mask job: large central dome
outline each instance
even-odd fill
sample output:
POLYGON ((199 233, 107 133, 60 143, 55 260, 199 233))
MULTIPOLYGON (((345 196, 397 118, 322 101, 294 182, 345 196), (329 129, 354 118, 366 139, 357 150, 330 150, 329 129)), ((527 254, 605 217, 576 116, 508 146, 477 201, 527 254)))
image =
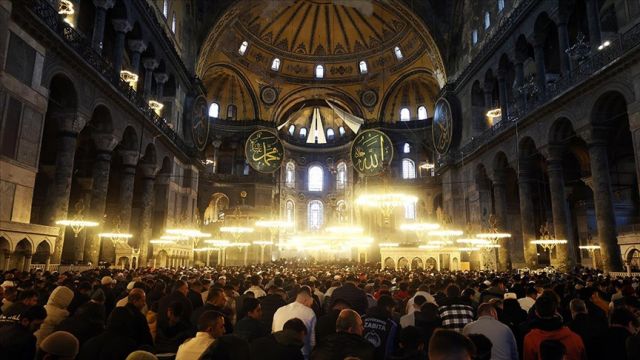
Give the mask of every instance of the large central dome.
POLYGON ((380 2, 357 1, 305 0, 277 1, 278 6, 274 6, 274 2, 265 1, 255 2, 240 16, 237 26, 247 38, 266 50, 284 57, 302 58, 321 57, 323 61, 342 60, 346 58, 363 57, 388 48, 393 48, 404 35, 409 27, 406 21, 398 15, 397 11, 380 2), (283 6, 282 1, 288 5, 283 6))

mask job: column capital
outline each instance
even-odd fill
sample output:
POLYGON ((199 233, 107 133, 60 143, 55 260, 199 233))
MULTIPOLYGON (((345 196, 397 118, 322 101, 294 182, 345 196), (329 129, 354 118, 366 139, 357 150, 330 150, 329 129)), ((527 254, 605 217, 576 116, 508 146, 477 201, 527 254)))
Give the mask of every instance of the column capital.
POLYGON ((154 58, 147 58, 143 59, 143 66, 144 66, 146 70, 152 71, 156 69, 159 65, 159 62, 154 58))
POLYGON ((144 52, 147 48, 147 47, 146 43, 142 40, 138 39, 131 39, 133 40, 128 40, 128 46, 131 51, 135 52, 140 53, 144 52))
POLYGON ((566 148, 566 146, 562 144, 552 144, 554 143, 548 145, 544 148, 540 150, 543 155, 546 159, 547 163, 562 162, 562 156, 566 148))
POLYGON ((114 7, 115 3, 115 0, 93 0, 93 3, 96 8, 101 8, 107 10, 114 7))
POLYGON ((590 125, 585 128, 581 130, 578 134, 587 144, 589 147, 600 146, 606 146, 608 141, 607 136, 611 127, 594 125, 590 125))
POLYGON ((114 19, 113 21, 112 19, 112 24, 116 32, 125 33, 127 33, 132 30, 133 27, 129 21, 125 19, 114 19))
POLYGON ((80 115, 77 111, 73 110, 66 111, 64 110, 60 110, 56 111, 52 111, 48 116, 55 121, 58 125, 59 131, 68 133, 77 134, 83 129, 87 121, 85 117, 80 115))
POLYGON ((134 150, 121 150, 120 149, 119 154, 121 156, 123 165, 128 166, 134 166, 137 164, 139 156, 138 152, 134 150))
POLYGON ((118 140, 115 135, 107 133, 101 133, 95 132, 92 134, 92 138, 98 151, 109 152, 113 151, 118 142, 118 140))
POLYGON ((155 164, 144 163, 140 163, 142 164, 139 164, 139 168, 142 172, 143 178, 152 180, 155 179, 156 169, 156 168, 155 164))
POLYGON ((167 82, 169 77, 168 74, 164 73, 154 73, 154 78, 156 82, 156 83, 163 84, 167 82))

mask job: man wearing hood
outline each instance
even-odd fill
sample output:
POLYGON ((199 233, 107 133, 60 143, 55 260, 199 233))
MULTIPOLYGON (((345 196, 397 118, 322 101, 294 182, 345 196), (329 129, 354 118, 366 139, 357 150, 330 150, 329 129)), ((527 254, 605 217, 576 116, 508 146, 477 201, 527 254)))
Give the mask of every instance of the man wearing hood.
POLYGON ((396 337, 398 326, 392 319, 392 313, 395 303, 392 297, 388 295, 383 295, 379 298, 376 306, 368 310, 364 320, 364 338, 370 342, 375 349, 375 359, 384 359, 389 356, 395 351, 396 337))
POLYGON ((580 336, 573 332, 567 327, 563 325, 562 317, 557 314, 558 303, 558 299, 555 293, 546 291, 536 299, 535 308, 536 319, 531 322, 531 331, 524 337, 523 352, 523 360, 536 360, 540 358, 540 344, 546 340, 553 340, 561 342, 565 346, 566 352, 566 360, 582 360, 586 359, 586 354, 584 345, 580 336))

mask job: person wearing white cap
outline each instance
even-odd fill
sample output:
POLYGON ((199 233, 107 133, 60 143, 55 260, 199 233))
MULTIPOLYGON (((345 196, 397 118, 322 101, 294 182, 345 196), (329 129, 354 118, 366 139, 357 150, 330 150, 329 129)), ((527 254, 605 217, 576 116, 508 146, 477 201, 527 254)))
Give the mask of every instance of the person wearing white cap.
POLYGON ((53 332, 56 326, 69 316, 67 309, 73 298, 74 294, 72 290, 65 286, 58 286, 53 291, 49 297, 47 304, 44 307, 47 312, 47 316, 40 328, 35 334, 38 346, 49 334, 53 332))
POLYGON ((75 336, 68 332, 64 331, 57 331, 52 333, 43 340, 39 346, 38 353, 36 357, 38 359, 65 360, 71 360, 75 359, 79 351, 79 341, 75 336))

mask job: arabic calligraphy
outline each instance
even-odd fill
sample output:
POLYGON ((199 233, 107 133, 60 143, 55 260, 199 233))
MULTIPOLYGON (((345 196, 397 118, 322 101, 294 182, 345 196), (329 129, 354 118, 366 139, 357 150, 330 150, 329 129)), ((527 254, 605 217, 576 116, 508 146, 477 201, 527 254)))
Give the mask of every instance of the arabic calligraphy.
POLYGON ((447 152, 450 146, 452 139, 452 117, 449 103, 442 99, 437 102, 434 116, 433 137, 434 145, 439 154, 443 154, 447 152))
POLYGON ((372 176, 380 174, 384 170, 385 166, 389 164, 393 155, 393 150, 391 141, 385 134, 377 130, 367 130, 358 135, 354 141, 351 151, 352 162, 356 170, 360 173, 366 176, 372 176))
POLYGON ((269 173, 273 172, 279 168, 283 159, 284 151, 281 143, 277 136, 270 132, 265 130, 258 130, 250 135, 245 145, 245 156, 250 166, 258 172, 269 173))

